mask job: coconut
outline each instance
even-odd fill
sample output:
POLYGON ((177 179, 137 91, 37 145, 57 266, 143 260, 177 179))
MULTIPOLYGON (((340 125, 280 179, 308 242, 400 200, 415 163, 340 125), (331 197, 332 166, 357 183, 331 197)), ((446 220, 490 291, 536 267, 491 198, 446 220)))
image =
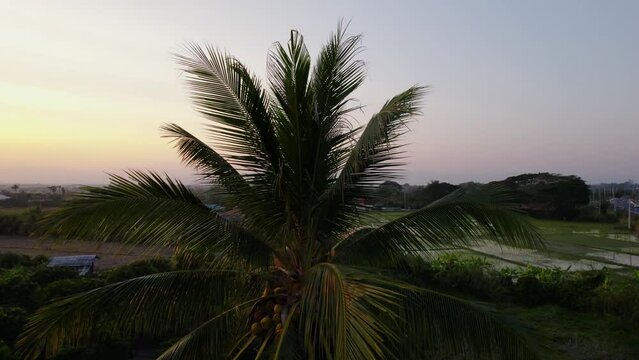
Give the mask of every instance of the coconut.
POLYGON ((251 326, 251 333, 256 336, 258 336, 263 330, 262 326, 258 322, 254 322, 251 326))
POLYGON ((282 324, 277 324, 275 328, 276 333, 278 333, 278 334, 282 332, 283 328, 282 324))
POLYGON ((262 318, 260 322, 262 328, 264 329, 268 329, 272 326, 273 322, 273 321, 270 317, 266 316, 267 317, 262 318))
POLYGON ((279 313, 275 313, 277 314, 274 314, 272 320, 274 324, 280 324, 281 322, 281 315, 279 313))
POLYGON ((273 309, 276 314, 280 314, 283 308, 282 305, 278 304, 276 304, 273 309))

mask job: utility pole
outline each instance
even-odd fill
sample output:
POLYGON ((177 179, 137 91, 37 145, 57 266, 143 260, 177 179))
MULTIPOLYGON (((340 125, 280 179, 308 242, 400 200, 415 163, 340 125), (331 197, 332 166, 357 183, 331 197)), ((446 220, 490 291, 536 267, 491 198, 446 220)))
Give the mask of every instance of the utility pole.
POLYGON ((628 223, 627 223, 629 231, 631 228, 631 219, 632 211, 633 207, 637 205, 638 204, 634 203, 631 199, 628 199, 628 223))

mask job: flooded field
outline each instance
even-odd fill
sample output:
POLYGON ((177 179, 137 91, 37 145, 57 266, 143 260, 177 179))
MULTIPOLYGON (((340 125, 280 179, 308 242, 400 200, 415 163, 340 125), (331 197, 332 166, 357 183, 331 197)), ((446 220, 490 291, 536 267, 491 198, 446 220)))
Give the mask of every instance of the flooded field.
MULTIPOLYGON (((499 267, 511 267, 531 265, 542 267, 556 267, 573 270, 585 270, 606 268, 613 269, 639 268, 639 240, 637 236, 614 224, 602 223, 590 223, 542 220, 534 220, 534 224, 538 227, 546 243, 547 249, 543 251, 522 249, 499 245, 488 241, 483 244, 460 250, 446 250, 445 252, 455 251, 475 256, 484 256, 499 267)), ((403 215, 403 213, 386 213, 381 218, 380 223, 403 215)))

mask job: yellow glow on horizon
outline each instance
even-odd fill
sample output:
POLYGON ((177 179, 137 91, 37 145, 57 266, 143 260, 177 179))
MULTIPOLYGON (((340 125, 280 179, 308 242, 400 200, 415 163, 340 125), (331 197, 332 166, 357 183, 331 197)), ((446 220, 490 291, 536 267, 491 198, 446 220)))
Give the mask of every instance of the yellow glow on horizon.
POLYGON ((162 122, 176 121, 188 114, 189 108, 181 109, 138 99, 132 100, 96 96, 62 90, 5 82, 0 82, 0 176, 3 169, 15 169, 23 167, 42 168, 90 169, 100 173, 112 168, 144 167, 163 162, 177 162, 177 158, 168 141, 159 136, 158 127, 162 122))

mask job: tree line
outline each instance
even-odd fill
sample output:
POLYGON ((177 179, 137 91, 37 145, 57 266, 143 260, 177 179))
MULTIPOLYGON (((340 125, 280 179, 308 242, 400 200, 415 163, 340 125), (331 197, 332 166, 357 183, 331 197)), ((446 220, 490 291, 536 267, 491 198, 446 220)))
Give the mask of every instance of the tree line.
MULTIPOLYGON (((588 186, 580 177, 573 175, 563 175, 548 173, 528 173, 509 177, 503 180, 491 182, 490 185, 497 185, 509 190, 519 205, 521 210, 535 217, 568 220, 574 219, 592 212, 588 207, 591 192, 588 186)), ((385 181, 378 186, 375 200, 370 204, 373 208, 383 210, 406 209, 417 209, 425 206, 461 188, 486 185, 472 182, 455 185, 447 182, 432 181, 425 185, 400 184, 394 181, 385 181)))

